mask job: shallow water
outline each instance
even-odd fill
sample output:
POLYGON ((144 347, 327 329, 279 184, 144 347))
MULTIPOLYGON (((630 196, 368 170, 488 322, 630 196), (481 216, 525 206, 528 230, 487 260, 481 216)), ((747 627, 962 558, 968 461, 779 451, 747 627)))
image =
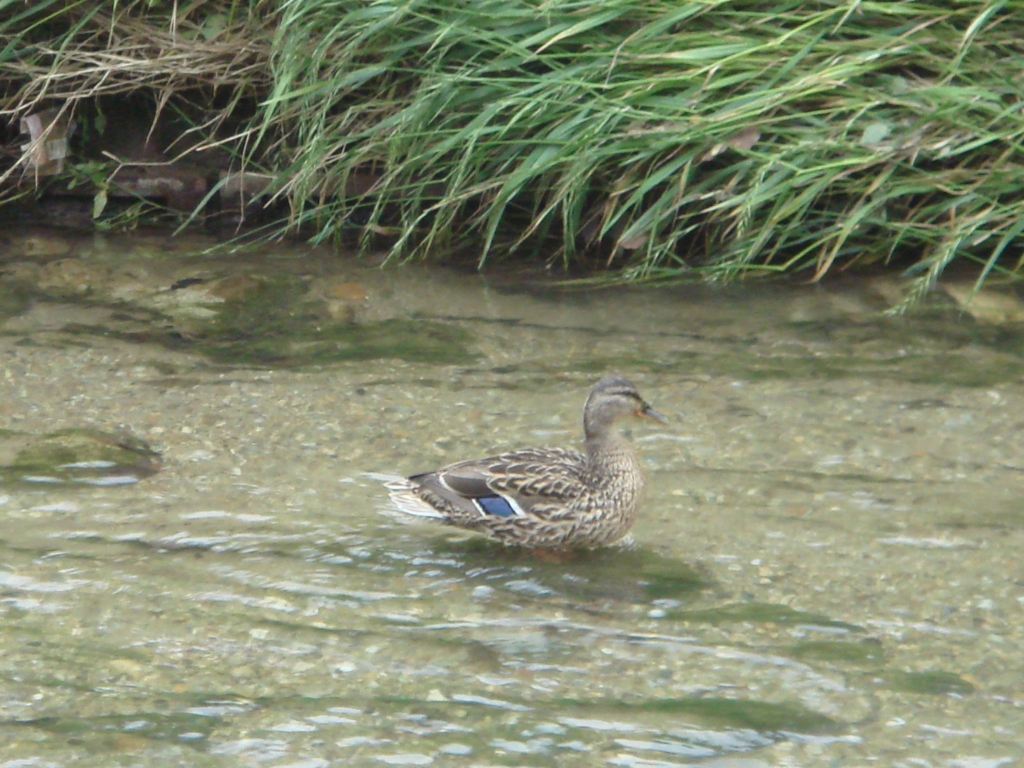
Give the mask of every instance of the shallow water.
POLYGON ((1019 326, 987 324, 938 299, 909 319, 883 317, 894 287, 883 280, 846 280, 824 287, 760 285, 561 292, 518 276, 488 277, 417 267, 387 270, 294 246, 209 257, 205 241, 138 236, 83 238, 28 231, 5 236, 0 298, 0 766, 68 765, 357 766, 611 765, 630 768, 882 765, 965 768, 1024 765, 1024 493, 1024 337, 1019 326), (649 469, 651 491, 630 544, 555 562, 449 529, 390 516, 376 473, 406 473, 525 444, 571 445, 578 440, 580 407, 590 384, 609 370, 629 376, 671 424, 628 427, 649 469))

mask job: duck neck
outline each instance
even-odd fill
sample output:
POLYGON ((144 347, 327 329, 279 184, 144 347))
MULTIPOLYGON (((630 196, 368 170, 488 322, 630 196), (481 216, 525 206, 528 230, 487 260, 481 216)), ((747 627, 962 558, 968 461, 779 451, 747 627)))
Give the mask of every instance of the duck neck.
POLYGON ((617 451, 625 441, 619 432, 610 424, 599 424, 585 423, 585 449, 588 461, 592 465, 600 462, 601 457, 617 451))

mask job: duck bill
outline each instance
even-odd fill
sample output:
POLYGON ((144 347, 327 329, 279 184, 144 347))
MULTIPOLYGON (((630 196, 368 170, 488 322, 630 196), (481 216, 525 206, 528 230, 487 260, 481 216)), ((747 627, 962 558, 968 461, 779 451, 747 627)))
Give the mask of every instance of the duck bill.
POLYGON ((659 423, 664 424, 668 424, 668 419, 650 406, 646 404, 642 409, 637 412, 637 416, 644 418, 648 418, 659 423))

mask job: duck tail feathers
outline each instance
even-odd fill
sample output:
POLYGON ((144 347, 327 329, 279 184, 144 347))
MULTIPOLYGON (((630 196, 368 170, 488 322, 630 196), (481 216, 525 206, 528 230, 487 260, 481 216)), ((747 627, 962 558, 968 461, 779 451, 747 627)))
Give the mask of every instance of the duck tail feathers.
POLYGON ((402 513, 418 517, 445 520, 446 516, 423 500, 416 492, 418 486, 405 478, 385 483, 385 485, 389 492, 390 499, 394 507, 402 513))

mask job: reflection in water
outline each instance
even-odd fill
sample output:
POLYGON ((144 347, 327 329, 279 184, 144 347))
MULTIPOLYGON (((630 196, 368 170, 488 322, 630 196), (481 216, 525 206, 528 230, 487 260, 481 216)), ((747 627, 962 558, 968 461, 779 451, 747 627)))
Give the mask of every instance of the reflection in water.
POLYGON ((0 462, 0 765, 460 765, 769 766, 859 765, 1010 766, 1020 759, 1024 631, 1017 620, 1024 597, 1019 561, 1024 529, 1019 329, 983 325, 936 303, 916 318, 881 318, 877 287, 852 281, 841 288, 628 289, 597 294, 538 292, 513 283, 414 268, 381 272, 335 258, 270 250, 234 259, 162 254, 142 237, 77 242, 73 265, 8 255, 0 281, 6 294, 26 299, 3 309, 0 462), (626 374, 673 422, 633 428, 651 478, 649 498, 628 544, 550 561, 453 530, 388 518, 384 489, 366 472, 411 472, 524 444, 570 444, 579 430, 575 403, 599 374, 626 374), (222 368, 217 344, 242 362, 257 325, 259 368, 222 368), (89 272, 95 289, 83 296, 68 281, 89 272), (257 299, 272 292, 276 311, 262 313, 257 299))

